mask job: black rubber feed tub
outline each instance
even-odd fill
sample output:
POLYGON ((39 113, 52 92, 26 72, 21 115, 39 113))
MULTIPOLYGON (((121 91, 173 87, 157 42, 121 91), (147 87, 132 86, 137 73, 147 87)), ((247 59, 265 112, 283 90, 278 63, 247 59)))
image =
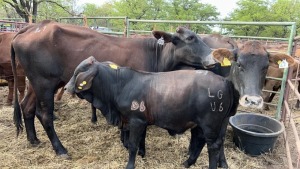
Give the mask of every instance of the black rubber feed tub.
POLYGON ((257 156, 267 152, 271 152, 273 149, 276 141, 278 137, 284 130, 284 126, 277 120, 267 116, 255 113, 239 113, 234 116, 230 117, 229 122, 233 129, 233 141, 237 147, 238 147, 247 154, 251 156, 257 156))

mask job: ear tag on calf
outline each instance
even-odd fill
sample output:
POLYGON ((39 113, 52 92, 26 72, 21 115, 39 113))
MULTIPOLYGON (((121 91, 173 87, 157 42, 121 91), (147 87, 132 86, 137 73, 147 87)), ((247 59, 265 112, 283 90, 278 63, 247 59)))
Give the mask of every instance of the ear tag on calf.
POLYGON ((118 66, 115 64, 109 64, 109 66, 113 69, 118 69, 118 66))
POLYGON ((87 84, 87 83, 88 82, 84 81, 78 85, 83 86, 87 84))
MULTIPOLYGON (((286 59, 283 59, 279 64, 279 68, 288 68, 288 61, 287 63, 286 59)), ((279 61, 278 60, 278 62, 279 62, 279 61)))
POLYGON ((223 60, 223 63, 222 61, 221 66, 231 66, 231 63, 228 58, 225 57, 223 60))
POLYGON ((164 40, 162 36, 160 39, 158 39, 157 43, 160 45, 164 45, 164 40))
POLYGON ((82 87, 80 86, 77 87, 79 88, 77 89, 82 90, 82 87))

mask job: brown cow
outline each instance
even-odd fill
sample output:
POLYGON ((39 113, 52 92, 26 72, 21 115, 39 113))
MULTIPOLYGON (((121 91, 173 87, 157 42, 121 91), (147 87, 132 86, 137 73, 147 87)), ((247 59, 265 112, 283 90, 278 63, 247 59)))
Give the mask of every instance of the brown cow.
POLYGON ((223 36, 219 34, 210 34, 206 35, 201 35, 201 37, 204 43, 205 43, 210 47, 215 49, 219 48, 236 49, 238 48, 238 46, 236 42, 234 40, 227 36, 223 36))
MULTIPOLYGON (((281 53, 274 53, 270 55, 270 63, 268 69, 267 76, 272 77, 278 78, 282 78, 283 77, 284 69, 280 68, 279 67, 279 63, 283 60, 285 59, 288 63, 289 67, 293 67, 293 77, 297 77, 296 76, 297 69, 299 62, 292 57, 288 55, 281 53)), ((277 80, 270 79, 266 79, 264 87, 265 90, 276 91, 278 91, 281 87, 281 81, 277 80)), ((263 94, 264 102, 270 103, 275 95, 275 93, 264 92, 263 94)), ((267 106, 265 103, 264 108, 265 110, 269 110, 268 104, 267 106)))
MULTIPOLYGON (((8 81, 8 85, 9 91, 8 96, 6 101, 6 105, 12 105, 13 97, 14 78, 13 75, 11 64, 10 50, 11 42, 16 33, 10 32, 1 32, 0 35, 0 78, 5 80, 8 81)), ((24 72, 20 65, 20 64, 17 65, 18 79, 18 89, 20 93, 20 95, 19 99, 22 99, 24 96, 26 85, 24 72)))
MULTIPOLYGON (((45 129, 54 149, 56 154, 68 157, 66 148, 64 148, 56 134, 53 123, 54 95, 55 91, 69 81, 76 66, 83 60, 92 55, 99 61, 112 61, 122 66, 128 66, 135 69, 154 72, 159 71, 169 71, 179 69, 187 66, 207 68, 216 63, 212 56, 212 50, 193 32, 185 28, 179 27, 174 34, 158 31, 153 31, 154 38, 129 38, 115 37, 101 34, 87 28, 48 21, 44 21, 37 24, 33 24, 19 31, 12 43, 12 59, 13 67, 15 64, 15 56, 17 56, 32 86, 33 91, 27 93, 21 105, 23 110, 23 116, 27 134, 27 138, 31 144, 37 144, 40 142, 36 136, 34 122, 35 114, 45 129), (36 102, 30 102, 27 100, 36 94, 36 102)), ((14 118, 18 134, 22 127, 21 114, 17 98, 15 97, 16 101, 14 114, 14 118)))

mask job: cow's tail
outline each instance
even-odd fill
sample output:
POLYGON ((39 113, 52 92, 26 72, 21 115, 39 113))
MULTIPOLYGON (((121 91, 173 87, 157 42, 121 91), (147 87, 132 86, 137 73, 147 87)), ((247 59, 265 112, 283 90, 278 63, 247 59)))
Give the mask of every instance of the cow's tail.
POLYGON ((22 117, 21 110, 18 99, 18 93, 17 88, 18 84, 17 79, 16 62, 15 57, 15 53, 12 43, 11 46, 11 61, 12 67, 14 78, 14 113, 13 117, 14 123, 16 127, 18 137, 19 133, 23 131, 22 117))

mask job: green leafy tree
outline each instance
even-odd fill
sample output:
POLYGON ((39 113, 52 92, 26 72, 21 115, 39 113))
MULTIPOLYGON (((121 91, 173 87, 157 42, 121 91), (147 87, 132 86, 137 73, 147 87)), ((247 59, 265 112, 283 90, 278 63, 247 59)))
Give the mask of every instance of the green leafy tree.
MULTIPOLYGON (((149 20, 156 19, 161 19, 165 17, 166 15, 166 11, 165 13, 166 7, 166 2, 163 0, 118 0, 113 3, 113 11, 112 15, 115 16, 126 16, 131 19, 151 19, 149 20)), ((131 25, 131 29, 147 30, 151 30, 154 29, 156 24, 142 23, 143 24, 132 23, 131 25)))
MULTIPOLYGON (((217 20, 220 13, 217 10, 215 6, 209 4, 205 4, 200 2, 197 0, 171 0, 170 3, 170 14, 167 19, 174 20, 185 20, 202 21, 206 21, 217 20)), ((198 33, 211 33, 211 29, 210 25, 193 25, 187 24, 185 26, 194 31, 198 33)))
MULTIPOLYGON (((240 0, 237 2, 238 8, 233 11, 226 20, 237 21, 263 22, 296 22, 299 28, 300 24, 299 18, 300 14, 300 1, 296 0, 240 0)), ((231 26, 223 26, 230 32, 235 35, 253 36, 270 37, 277 37, 279 38, 288 37, 291 31, 289 26, 256 26, 250 25, 238 26, 235 25, 231 26)), ((300 31, 298 27, 298 32, 300 31)))
MULTIPOLYGON (((270 12, 272 14, 270 17, 271 21, 284 22, 296 22, 298 29, 297 33, 298 31, 299 33, 300 20, 299 22, 300 12, 300 1, 296 0, 278 0, 271 5, 270 12)), ((278 27, 272 27, 268 28, 266 32, 265 31, 265 36, 284 37, 287 37, 291 31, 289 27, 280 27, 276 26, 278 27)))
MULTIPOLYGON (((241 21, 258 22, 267 21, 270 15, 269 9, 270 3, 268 0, 241 0, 237 2, 238 8, 233 11, 226 20, 237 21, 241 21)), ((236 35, 253 36, 258 36, 262 33, 261 32, 265 30, 265 26, 254 26, 250 25, 238 26, 235 25, 231 26, 225 26, 225 29, 226 28, 232 32, 232 34, 236 35)))
POLYGON ((60 0, 3 0, 4 3, 12 8, 17 12, 20 17, 25 19, 25 22, 36 22, 36 21, 38 14, 38 6, 39 6, 44 3, 52 4, 57 6, 69 13, 70 15, 75 16, 76 14, 72 7, 74 7, 69 5, 69 4, 73 4, 76 3, 76 0, 64 0, 66 1, 60 0))

